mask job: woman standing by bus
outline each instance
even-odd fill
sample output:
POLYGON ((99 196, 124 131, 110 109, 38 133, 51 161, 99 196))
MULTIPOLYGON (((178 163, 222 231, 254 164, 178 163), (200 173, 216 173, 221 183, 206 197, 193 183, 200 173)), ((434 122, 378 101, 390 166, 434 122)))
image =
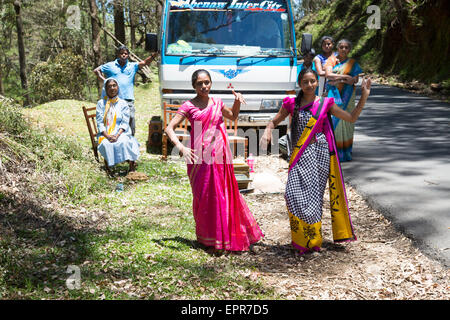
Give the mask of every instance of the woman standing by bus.
POLYGON ((192 85, 197 95, 192 99, 184 103, 179 109, 176 115, 170 122, 165 130, 169 138, 182 153, 187 162, 187 172, 189 177, 193 195, 193 212, 196 224, 197 241, 216 250, 239 251, 247 251, 250 245, 260 240, 263 236, 262 232, 239 191, 233 168, 232 157, 223 116, 234 121, 239 113, 241 103, 245 103, 243 96, 233 91, 235 98, 232 108, 226 107, 221 99, 209 97, 212 81, 208 71, 201 69, 194 72, 192 76, 192 85), (184 146, 176 136, 174 130, 186 117, 191 122, 191 148, 184 146))
POLYGON ((301 89, 297 97, 293 98, 288 97, 283 100, 283 104, 276 116, 269 122, 261 139, 261 147, 265 148, 270 143, 272 130, 288 116, 292 116, 291 132, 292 136, 292 143, 285 197, 291 226, 292 244, 301 254, 312 250, 319 251, 322 244, 321 224, 322 218, 322 210, 325 188, 328 182, 330 194, 330 205, 332 220, 333 238, 335 242, 352 241, 356 239, 351 222, 340 163, 337 158, 332 125, 329 119, 329 115, 354 123, 358 118, 370 93, 371 79, 364 80, 362 84, 362 94, 357 106, 351 113, 345 111, 335 104, 333 98, 329 98, 316 96, 315 91, 318 85, 318 74, 311 69, 304 69, 299 73, 298 82, 301 89))
MULTIPOLYGON (((338 51, 338 56, 332 55, 327 59, 325 66, 325 71, 328 84, 328 97, 333 97, 337 105, 343 110, 351 113, 355 107, 355 85, 358 81, 358 75, 363 72, 356 60, 348 57, 351 47, 351 41, 344 39, 339 41, 337 45, 338 51)), ((335 134, 336 144, 338 149, 339 159, 342 162, 352 160, 352 152, 354 128, 354 124, 334 116, 332 117, 335 134)))

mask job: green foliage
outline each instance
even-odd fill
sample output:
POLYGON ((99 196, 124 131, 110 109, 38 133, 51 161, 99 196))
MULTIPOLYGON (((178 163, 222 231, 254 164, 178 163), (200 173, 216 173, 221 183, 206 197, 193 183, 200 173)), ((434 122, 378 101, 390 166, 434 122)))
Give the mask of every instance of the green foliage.
POLYGON ((450 48, 450 26, 448 22, 449 16, 445 0, 413 0, 402 3, 401 8, 396 8, 391 0, 357 0, 353 1, 341 0, 335 0, 301 19, 296 25, 297 45, 301 44, 301 33, 312 33, 315 47, 317 54, 321 51, 319 40, 323 35, 330 35, 337 41, 343 38, 349 39, 354 44, 350 55, 358 60, 365 72, 376 72, 388 75, 398 75, 402 81, 415 80, 426 82, 441 82, 447 80, 450 70, 449 60, 445 58, 450 48), (367 22, 370 15, 366 11, 369 5, 376 5, 380 7, 381 29, 368 29, 367 22))
POLYGON ((49 101, 60 99, 76 99, 81 97, 84 85, 84 62, 82 56, 73 54, 71 50, 64 50, 53 59, 46 62, 42 62, 36 65, 30 76, 30 86, 33 90, 34 100, 38 103, 43 103, 49 101))
POLYGON ((45 198, 45 194, 55 192, 68 197, 67 200, 77 202, 101 190, 106 186, 112 186, 112 182, 103 174, 99 176, 92 175, 92 172, 101 172, 97 165, 92 161, 90 149, 83 145, 72 135, 59 133, 48 128, 36 128, 24 117, 22 108, 4 99, 0 104, 0 134, 6 135, 2 142, 6 144, 6 148, 0 144, 2 160, 7 159, 14 154, 15 158, 31 163, 37 172, 47 174, 50 180, 45 183, 36 180, 37 189, 45 198))
MULTIPOLYGON (((376 35, 367 28, 366 24, 368 16, 365 12, 368 6, 372 4, 377 4, 367 1, 362 0, 356 1, 346 1, 338 0, 330 3, 314 13, 307 16, 298 22, 295 27, 297 36, 298 46, 300 43, 302 33, 311 33, 313 36, 314 46, 317 52, 321 52, 320 43, 320 38, 325 35, 332 36, 337 41, 343 38, 348 39, 353 42, 353 48, 357 44, 362 37, 367 38, 367 34, 370 33, 370 39, 364 39, 365 42, 369 41, 376 35)), ((354 55, 358 56, 362 54, 357 54, 353 51, 354 55)))
POLYGON ((21 112, 21 108, 10 101, 5 99, 0 101, 0 132, 8 132, 13 135, 18 135, 29 129, 29 125, 25 120, 21 112))

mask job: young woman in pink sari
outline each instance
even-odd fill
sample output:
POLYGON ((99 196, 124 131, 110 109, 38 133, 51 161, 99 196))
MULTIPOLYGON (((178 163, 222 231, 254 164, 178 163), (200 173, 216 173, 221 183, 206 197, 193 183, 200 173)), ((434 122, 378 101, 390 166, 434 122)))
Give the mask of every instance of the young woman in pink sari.
POLYGON ((260 240, 263 236, 262 232, 239 191, 232 162, 232 157, 223 116, 234 121, 239 113, 241 103, 245 103, 242 94, 232 91, 236 98, 231 109, 226 107, 221 99, 208 97, 212 83, 209 72, 202 69, 196 71, 192 76, 192 85, 197 94, 194 98, 184 103, 179 109, 176 116, 169 123, 165 131, 171 141, 182 153, 187 163, 187 172, 189 177, 193 195, 193 212, 196 225, 196 233, 198 242, 206 246, 215 248, 215 250, 238 251, 245 251, 249 249, 250 245, 260 240), (174 130, 187 117, 191 124, 190 139, 190 148, 182 144, 176 136, 174 130))

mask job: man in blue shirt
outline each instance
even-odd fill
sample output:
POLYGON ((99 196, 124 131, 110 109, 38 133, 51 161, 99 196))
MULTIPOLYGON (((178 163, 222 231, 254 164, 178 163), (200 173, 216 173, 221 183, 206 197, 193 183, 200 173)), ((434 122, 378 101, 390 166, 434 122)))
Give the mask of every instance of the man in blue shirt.
POLYGON ((133 137, 135 134, 135 123, 134 90, 134 82, 137 71, 145 65, 149 65, 157 53, 151 55, 141 62, 128 62, 129 54, 129 48, 122 46, 117 49, 117 59, 97 67, 94 71, 98 78, 103 81, 111 77, 117 80, 120 89, 119 92, 119 97, 127 102, 130 109, 130 125, 133 137))

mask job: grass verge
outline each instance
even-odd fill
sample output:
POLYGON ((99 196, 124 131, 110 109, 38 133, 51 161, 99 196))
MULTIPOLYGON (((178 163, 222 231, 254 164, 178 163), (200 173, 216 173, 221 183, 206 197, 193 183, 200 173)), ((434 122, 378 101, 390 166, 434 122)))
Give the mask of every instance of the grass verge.
MULTIPOLYGON (((120 175, 113 179, 108 178, 93 157, 81 109, 84 102, 69 100, 56 101, 27 110, 4 104, 0 105, 1 165, 2 175, 0 193, 0 298, 5 299, 276 299, 274 291, 258 279, 251 279, 252 263, 242 261, 236 255, 210 256, 195 240, 195 226, 191 207, 192 197, 184 163, 177 161, 162 162, 159 155, 145 153, 145 145, 148 122, 153 115, 160 115, 157 82, 136 88, 137 136, 142 152, 138 169, 149 176, 149 181, 131 182, 120 175), (118 183, 124 183, 124 190, 119 192, 114 189, 118 183)), ((118 172, 126 170, 126 165, 118 165, 118 172)))

